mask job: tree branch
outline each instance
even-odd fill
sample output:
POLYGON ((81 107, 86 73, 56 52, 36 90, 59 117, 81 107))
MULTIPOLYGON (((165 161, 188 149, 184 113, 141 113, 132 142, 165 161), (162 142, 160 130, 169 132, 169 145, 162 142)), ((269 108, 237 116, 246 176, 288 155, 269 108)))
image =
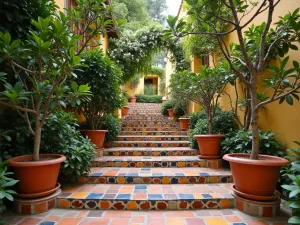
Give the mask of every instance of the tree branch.
POLYGON ((25 108, 19 106, 13 105, 9 103, 2 101, 0 101, 0 105, 7 106, 11 108, 17 109, 25 112, 30 112, 34 114, 38 113, 37 112, 37 111, 31 109, 25 108))

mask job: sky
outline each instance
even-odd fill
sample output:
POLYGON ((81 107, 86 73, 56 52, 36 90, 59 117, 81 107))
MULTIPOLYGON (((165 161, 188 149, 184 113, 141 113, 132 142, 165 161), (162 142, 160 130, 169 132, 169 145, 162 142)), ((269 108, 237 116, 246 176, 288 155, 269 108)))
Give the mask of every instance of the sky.
POLYGON ((168 15, 173 15, 173 16, 177 15, 181 2, 181 0, 167 0, 168 10, 168 15))

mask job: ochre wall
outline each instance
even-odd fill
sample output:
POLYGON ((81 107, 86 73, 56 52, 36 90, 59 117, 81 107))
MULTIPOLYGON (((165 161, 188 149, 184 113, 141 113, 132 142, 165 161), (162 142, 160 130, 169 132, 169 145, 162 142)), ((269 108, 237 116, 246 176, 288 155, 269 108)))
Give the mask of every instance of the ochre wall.
POLYGON ((154 78, 154 80, 155 84, 153 85, 157 85, 158 90, 158 94, 160 94, 159 89, 160 82, 161 80, 159 76, 157 75, 153 75, 149 74, 151 75, 144 76, 140 78, 140 82, 138 86, 135 90, 133 94, 133 90, 131 90, 129 85, 130 83, 131 82, 127 82, 125 85, 125 91, 131 96, 133 96, 135 94, 143 94, 144 92, 144 79, 147 78, 154 78))

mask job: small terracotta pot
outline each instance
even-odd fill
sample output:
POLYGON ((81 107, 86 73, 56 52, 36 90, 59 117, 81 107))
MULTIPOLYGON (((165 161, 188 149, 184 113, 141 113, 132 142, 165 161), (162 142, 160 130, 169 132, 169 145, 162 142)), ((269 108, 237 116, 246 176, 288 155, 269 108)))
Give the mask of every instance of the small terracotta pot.
POLYGON ((196 135, 193 137, 197 140, 199 148, 200 154, 200 158, 203 159, 216 159, 221 158, 220 153, 220 143, 223 137, 224 139, 225 135, 221 134, 213 134, 211 135, 196 135))
POLYGON ((128 115, 129 107, 128 106, 124 106, 122 110, 122 116, 127 116, 128 115))
POLYGON ((97 147, 98 148, 103 148, 104 138, 105 140, 105 134, 109 131, 107 130, 80 130, 83 134, 87 136, 97 147))
POLYGON ((180 127, 182 131, 187 131, 189 128, 189 124, 190 118, 179 118, 180 123, 180 127))
POLYGON ((175 115, 174 110, 172 109, 168 109, 167 108, 169 117, 174 117, 175 115))
POLYGON ((134 96, 130 97, 130 102, 132 103, 136 103, 136 97, 132 97, 134 96))
POLYGON ((166 100, 162 100, 162 103, 166 102, 166 100))
POLYGON ((30 198, 41 197, 46 196, 56 191, 57 187, 56 186, 61 163, 66 160, 65 156, 57 154, 39 154, 40 161, 32 161, 33 155, 28 155, 20 156, 9 159, 9 163, 8 165, 13 167, 16 178, 19 182, 17 184, 17 190, 18 194, 25 198, 30 198))
POLYGON ((236 190, 243 193, 249 198, 252 196, 257 196, 256 201, 260 195, 259 199, 264 200, 264 197, 266 197, 274 195, 276 187, 280 172, 280 167, 288 165, 289 161, 285 159, 278 157, 266 155, 259 155, 259 160, 254 160, 250 159, 250 154, 236 153, 234 154, 227 154, 223 156, 223 159, 229 161, 232 174, 236 190))

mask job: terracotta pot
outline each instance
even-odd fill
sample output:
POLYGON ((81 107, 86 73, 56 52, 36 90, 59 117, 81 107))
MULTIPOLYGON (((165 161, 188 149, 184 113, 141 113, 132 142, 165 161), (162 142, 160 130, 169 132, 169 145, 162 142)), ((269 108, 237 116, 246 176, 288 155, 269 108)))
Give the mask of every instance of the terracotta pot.
POLYGON ((83 134, 87 136, 97 147, 98 148, 103 148, 104 138, 105 140, 105 134, 109 131, 107 130, 80 130, 83 134))
POLYGON ((187 131, 189 128, 189 124, 190 118, 179 118, 180 123, 180 127, 182 131, 187 131))
POLYGON ((166 102, 166 100, 162 100, 162 103, 166 102))
POLYGON ((130 102, 132 103, 136 103, 136 97, 130 97, 130 102))
POLYGON ((48 195, 56 191, 57 187, 56 186, 61 163, 66 160, 65 156, 57 154, 39 154, 40 161, 32 161, 33 155, 28 155, 20 156, 9 159, 9 163, 8 165, 13 167, 16 178, 19 182, 17 184, 17 191, 19 195, 24 198, 28 198, 41 197, 48 195))
POLYGON ((127 116, 128 115, 129 107, 128 106, 124 106, 122 110, 122 116, 127 116))
POLYGON ((173 109, 168 109, 167 108, 169 117, 174 117, 175 116, 174 111, 173 109))
POLYGON ((265 155, 259 155, 259 160, 250 160, 250 154, 236 153, 234 154, 227 154, 223 156, 223 159, 229 161, 232 174, 236 190, 239 192, 245 193, 249 199, 251 195, 256 196, 261 196, 261 200, 264 200, 264 197, 266 197, 274 195, 276 187, 280 172, 280 167, 284 166, 289 164, 289 161, 283 158, 265 155))
POLYGON ((196 135, 193 137, 197 140, 200 152, 200 158, 203 159, 216 159, 221 158, 220 151, 220 143, 223 137, 225 137, 225 135, 221 134, 213 134, 211 135, 196 135))

